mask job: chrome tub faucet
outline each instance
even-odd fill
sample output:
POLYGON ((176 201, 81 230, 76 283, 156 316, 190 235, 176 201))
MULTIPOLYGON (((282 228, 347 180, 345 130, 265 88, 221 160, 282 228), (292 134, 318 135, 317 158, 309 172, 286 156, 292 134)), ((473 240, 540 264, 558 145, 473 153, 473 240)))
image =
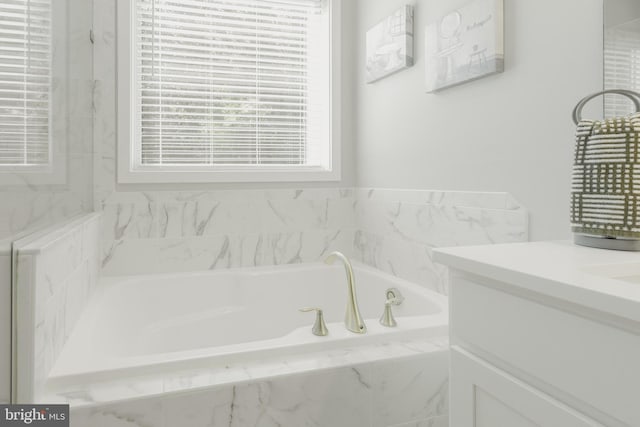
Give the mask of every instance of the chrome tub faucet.
POLYGON ((357 299, 355 287, 355 282, 353 270, 350 262, 346 256, 339 252, 331 252, 325 260, 325 264, 333 264, 335 260, 339 260, 343 263, 347 275, 348 287, 347 305, 345 319, 345 325, 348 330, 352 332, 362 334, 366 333, 366 326, 361 316, 357 302, 357 299))
POLYGON ((384 311, 379 321, 382 326, 389 327, 396 327, 397 323, 393 315, 392 309, 391 305, 400 306, 405 299, 397 288, 391 288, 386 290, 386 300, 385 304, 384 311))

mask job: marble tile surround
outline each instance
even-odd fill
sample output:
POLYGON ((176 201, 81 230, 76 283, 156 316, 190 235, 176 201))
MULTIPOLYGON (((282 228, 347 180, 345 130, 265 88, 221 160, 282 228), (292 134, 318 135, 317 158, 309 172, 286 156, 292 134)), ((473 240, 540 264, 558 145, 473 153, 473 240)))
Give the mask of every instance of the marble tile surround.
POLYGON ((67 223, 26 238, 15 243, 17 254, 16 264, 17 280, 16 284, 18 304, 17 320, 19 340, 17 352, 18 368, 18 399, 23 402, 37 401, 44 391, 44 383, 49 371, 53 366, 83 309, 97 283, 99 272, 99 246, 100 214, 86 214, 67 223))
MULTIPOLYGON (((97 39, 94 48, 95 108, 94 207, 104 215, 101 233, 101 274, 111 275, 155 273, 318 261, 331 250, 339 250, 367 264, 441 292, 447 293, 445 270, 432 262, 431 253, 433 247, 522 241, 528 239, 527 211, 507 194, 340 188, 317 189, 157 191, 116 184, 115 0, 94 1, 94 31, 97 39)), ((295 363, 289 360, 258 373, 244 366, 230 372, 200 372, 177 378, 136 379, 124 384, 104 384, 65 396, 73 402, 72 425, 103 427, 136 426, 273 426, 278 425, 447 427, 448 354, 445 346, 436 354, 430 351, 407 354, 394 346, 388 360, 355 361, 345 356, 343 365, 325 365, 319 357, 299 364, 307 368, 291 371, 295 363), (113 403, 114 395, 124 400, 113 403)))
POLYGON ((113 193, 102 205, 104 220, 102 235, 103 255, 102 260, 103 274, 110 275, 168 272, 251 266, 274 265, 315 261, 333 250, 339 250, 351 255, 355 232, 353 191, 349 189, 309 190, 251 190, 196 192, 113 193))
POLYGON ((447 269, 433 261, 432 250, 439 247, 479 245, 528 241, 528 212, 510 194, 495 192, 460 192, 419 190, 357 189, 355 193, 356 200, 355 219, 357 226, 353 252, 355 258, 375 268, 427 287, 440 293, 447 294, 447 269))
POLYGON ((423 190, 333 189, 299 189, 180 192, 114 192, 101 204, 104 217, 102 233, 102 272, 106 275, 122 275, 284 264, 319 261, 331 251, 336 250, 376 268, 446 294, 446 269, 432 262, 432 249, 438 247, 527 241, 528 219, 526 210, 507 193, 440 192, 423 190))
MULTIPOLYGON (((448 360, 447 339, 427 343, 415 344, 415 348, 398 349, 387 346, 372 349, 372 353, 380 357, 386 351, 387 357, 378 359, 370 354, 371 362, 355 363, 347 350, 344 354, 325 355, 346 362, 341 366, 322 366, 323 355, 310 357, 305 363, 309 369, 294 373, 290 371, 297 363, 291 360, 291 367, 281 362, 276 366, 259 368, 264 372, 271 370, 271 374, 261 376, 258 370, 244 369, 244 379, 234 378, 229 382, 216 386, 203 386, 202 375, 187 376, 177 380, 165 380, 163 392, 140 399, 129 399, 111 404, 74 405, 71 418, 71 426, 117 427, 122 426, 173 427, 199 427, 225 425, 241 427, 248 426, 321 426, 344 427, 423 426, 447 426, 448 396, 448 360), (184 390, 185 383, 196 385, 190 390, 184 390), (179 392, 172 391, 177 384, 183 390, 179 392)), ((220 379, 222 374, 207 373, 209 377, 220 379)), ((159 382, 150 381, 147 386, 152 387, 159 382)))

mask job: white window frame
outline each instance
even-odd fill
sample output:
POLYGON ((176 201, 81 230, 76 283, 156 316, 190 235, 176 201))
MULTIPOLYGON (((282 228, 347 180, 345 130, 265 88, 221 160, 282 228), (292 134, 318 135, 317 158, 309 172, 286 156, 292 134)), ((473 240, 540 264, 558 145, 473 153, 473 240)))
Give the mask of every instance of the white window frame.
POLYGON ((51 52, 49 90, 49 143, 49 165, 29 165, 25 166, 15 165, 0 166, 0 187, 20 187, 26 185, 46 186, 55 185, 65 185, 67 181, 67 108, 68 104, 67 97, 67 43, 68 37, 67 28, 67 20, 68 0, 51 0, 51 52))
POLYGON ((339 0, 327 0, 330 38, 330 59, 328 64, 330 76, 329 106, 330 138, 330 164, 326 167, 261 165, 260 167, 250 166, 183 166, 164 169, 136 167, 134 161, 135 145, 131 142, 139 140, 139 132, 136 125, 139 100, 133 95, 138 92, 134 87, 135 81, 135 52, 133 47, 132 38, 135 34, 135 12, 136 2, 132 0, 117 0, 117 177, 117 182, 123 184, 166 183, 222 183, 245 182, 294 182, 339 181, 341 177, 341 19, 339 0))

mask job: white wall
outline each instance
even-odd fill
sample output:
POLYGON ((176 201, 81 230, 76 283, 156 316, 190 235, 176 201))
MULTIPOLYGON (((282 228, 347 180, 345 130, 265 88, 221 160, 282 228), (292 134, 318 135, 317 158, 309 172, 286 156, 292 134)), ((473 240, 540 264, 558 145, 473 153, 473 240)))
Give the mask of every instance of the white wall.
MULTIPOLYGON (((575 103, 583 96, 602 88, 602 0, 505 0, 506 73, 433 94, 424 93, 424 26, 435 17, 432 0, 358 0, 356 28, 358 65, 356 131, 357 186, 374 187, 485 191, 508 191, 521 201, 531 212, 531 236, 533 240, 569 237, 568 211, 574 128, 569 116, 575 103), (370 85, 364 82, 365 31, 406 2, 415 5, 415 38, 416 66, 370 85)), ((447 0, 444 4, 453 9, 466 0, 447 0)))

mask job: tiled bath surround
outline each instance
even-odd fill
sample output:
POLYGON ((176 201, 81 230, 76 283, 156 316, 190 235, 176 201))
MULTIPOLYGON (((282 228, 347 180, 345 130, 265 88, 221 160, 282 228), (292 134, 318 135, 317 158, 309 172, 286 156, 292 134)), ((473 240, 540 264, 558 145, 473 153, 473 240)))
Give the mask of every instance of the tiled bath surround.
POLYGON ((371 189, 359 189, 355 191, 356 200, 355 209, 356 230, 353 252, 355 258, 371 266, 441 293, 447 294, 446 268, 433 262, 432 249, 440 247, 519 242, 528 241, 528 213, 513 197, 506 193, 456 192, 417 190, 371 189))
POLYGON ((431 250, 436 247, 527 241, 528 223, 526 210, 507 193, 479 193, 376 189, 293 189, 289 190, 248 190, 193 192, 115 192, 103 203, 102 256, 103 275, 140 274, 310 262, 318 262, 332 250, 339 250, 359 261, 445 294, 445 270, 431 262, 431 250))
POLYGON ((310 190, 247 190, 196 192, 158 192, 132 193, 114 192, 103 204, 104 224, 102 234, 103 258, 103 274, 110 275, 185 271, 281 264, 315 261, 332 250, 340 250, 350 254, 355 231, 353 190, 342 189, 310 190), (130 261, 135 253, 135 262, 130 261))
POLYGON ((98 280, 99 270, 99 256, 97 243, 99 238, 100 214, 88 214, 53 229, 14 243, 18 254, 15 261, 16 275, 16 284, 14 288, 17 300, 16 320, 17 324, 17 368, 18 382, 17 399, 22 402, 38 401, 44 389, 44 383, 98 280))
MULTIPOLYGON (((388 357, 369 362, 351 364, 357 355, 337 354, 327 356, 346 362, 343 366, 323 366, 323 356, 306 363, 307 367, 299 372, 291 372, 299 363, 292 361, 261 369, 266 372, 271 369, 271 374, 260 379, 248 379, 254 375, 259 375, 259 371, 248 369, 230 370, 166 380, 162 382, 150 381, 144 385, 152 391, 155 386, 157 395, 139 400, 129 400, 118 403, 77 406, 72 412, 72 426, 112 427, 127 426, 165 427, 246 426, 324 426, 341 427, 426 426, 443 427, 447 425, 448 395, 448 343, 444 341, 422 344, 412 352, 409 348, 373 348, 367 353, 370 359, 388 352, 388 357), (208 381, 217 380, 224 384, 210 387, 202 387, 208 381), (186 384, 193 385, 190 391, 184 391, 186 384), (233 378, 234 372, 240 374, 241 378, 233 378)), ((109 391, 95 392, 95 397, 108 396, 109 391)))

